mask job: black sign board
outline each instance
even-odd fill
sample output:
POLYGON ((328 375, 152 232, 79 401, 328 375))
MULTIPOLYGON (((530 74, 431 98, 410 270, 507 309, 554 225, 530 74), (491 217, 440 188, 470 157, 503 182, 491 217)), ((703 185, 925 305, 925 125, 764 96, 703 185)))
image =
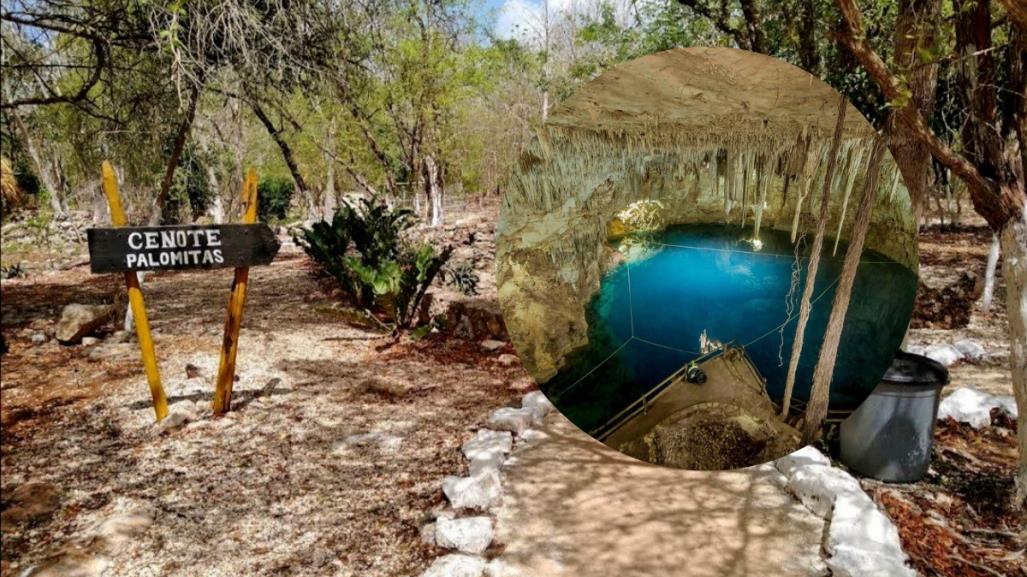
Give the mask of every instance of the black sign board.
POLYGON ((256 224, 239 224, 139 227, 97 228, 87 230, 91 271, 97 273, 198 268, 203 269, 245 267, 270 264, 281 246, 272 230, 265 224, 256 224))

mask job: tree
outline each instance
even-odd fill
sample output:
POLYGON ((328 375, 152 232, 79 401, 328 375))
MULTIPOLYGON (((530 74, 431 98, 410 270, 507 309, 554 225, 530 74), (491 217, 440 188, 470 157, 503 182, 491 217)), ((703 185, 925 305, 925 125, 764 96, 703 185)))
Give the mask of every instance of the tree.
MULTIPOLYGON (((1015 6, 1008 11, 1007 75, 1009 100, 1002 103, 999 98, 998 58, 994 46, 995 22, 989 0, 958 0, 954 3, 955 41, 951 58, 958 59, 965 87, 963 100, 967 115, 961 134, 963 150, 959 153, 940 139, 927 123, 924 112, 909 94, 908 79, 892 71, 870 45, 863 26, 862 15, 854 0, 836 0, 844 22, 839 39, 867 71, 893 106, 896 121, 904 124, 908 133, 940 163, 965 183, 976 211, 985 219, 1001 240, 1003 271, 1007 284, 1007 305, 1010 329, 1010 361, 1014 393, 1019 410, 1018 425, 1020 461, 1013 504, 1022 508, 1027 502, 1027 335, 1027 221, 1025 215, 1024 171, 1027 166, 1027 104, 1024 63, 1027 59, 1027 26, 1015 6)), ((1014 6, 1014 0, 1002 0, 1003 5, 1014 6)))

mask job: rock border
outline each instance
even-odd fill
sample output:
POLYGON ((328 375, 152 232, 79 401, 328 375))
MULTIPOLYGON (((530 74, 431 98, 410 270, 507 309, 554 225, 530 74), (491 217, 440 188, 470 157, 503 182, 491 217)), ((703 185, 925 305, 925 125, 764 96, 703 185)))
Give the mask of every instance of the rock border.
MULTIPOLYGON (((493 510, 503 501, 502 468, 516 459, 510 453, 545 434, 537 428, 554 407, 541 391, 532 391, 523 397, 519 408, 503 407, 491 412, 484 427, 462 445, 460 449, 469 462, 468 476, 447 476, 441 485, 450 507, 433 512, 434 520, 420 528, 423 542, 452 551, 435 559, 419 577, 480 577, 493 574, 492 567, 502 558, 487 560, 484 555, 495 539, 495 520, 493 510)), ((856 478, 832 464, 830 459, 814 447, 807 446, 789 455, 756 467, 774 467, 782 476, 783 488, 812 513, 825 520, 822 553, 824 564, 833 577, 869 577, 883 575, 894 577, 917 577, 916 571, 907 565, 908 557, 902 550, 897 528, 864 491, 856 478)))
POLYGON ((503 501, 501 469, 506 464, 513 449, 538 438, 542 433, 537 429, 554 407, 541 391, 535 390, 522 397, 520 408, 504 407, 491 412, 484 427, 460 447, 469 464, 468 476, 446 476, 441 487, 451 507, 434 512, 434 521, 421 527, 421 537, 425 543, 453 551, 434 560, 420 577, 479 577, 488 573, 490 562, 483 555, 493 542, 495 533, 495 520, 492 511, 503 501))
POLYGON ((807 446, 774 462, 774 466, 787 480, 784 488, 795 497, 812 513, 825 521, 822 555, 832 577, 870 577, 884 575, 891 577, 917 577, 917 572, 907 565, 908 557, 902 549, 897 528, 864 491, 858 480, 847 472, 833 465, 828 457, 812 446, 807 446))

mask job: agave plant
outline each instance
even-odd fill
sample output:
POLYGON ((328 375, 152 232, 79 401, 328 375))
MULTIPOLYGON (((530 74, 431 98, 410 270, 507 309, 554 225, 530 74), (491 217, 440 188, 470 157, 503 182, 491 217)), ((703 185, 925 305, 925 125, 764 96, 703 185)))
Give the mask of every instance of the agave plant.
POLYGON ((478 294, 477 287, 479 281, 479 277, 472 262, 468 261, 462 261, 450 267, 445 273, 447 283, 468 296, 475 296, 478 294))
POLYGON ((414 216, 410 210, 394 209, 380 201, 364 199, 357 208, 344 205, 337 210, 331 223, 322 221, 300 230, 294 237, 307 254, 340 282, 341 286, 366 307, 376 307, 385 312, 395 323, 397 329, 408 328, 428 288, 448 260, 452 251, 449 247, 440 252, 428 244, 412 244, 402 241, 402 232, 414 224, 414 216))

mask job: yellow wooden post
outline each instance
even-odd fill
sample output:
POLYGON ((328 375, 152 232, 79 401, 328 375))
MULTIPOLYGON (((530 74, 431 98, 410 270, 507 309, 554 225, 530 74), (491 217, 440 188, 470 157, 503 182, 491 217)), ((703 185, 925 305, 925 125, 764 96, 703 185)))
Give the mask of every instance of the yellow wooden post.
MULTIPOLYGON (((143 297, 136 272, 130 271, 124 273, 128 292, 128 296, 134 321, 157 421, 162 420, 168 413, 167 399, 161 381, 143 297)), ((126 226, 126 216, 122 206, 115 173, 109 162, 104 161, 101 168, 102 176, 102 185, 110 207, 113 227, 126 226)))
MULTIPOLYGON (((234 381, 238 342, 246 296, 248 277, 248 267, 235 268, 234 277, 228 309, 213 402, 213 410, 215 414, 222 414, 230 410, 232 390, 234 381)), ((245 209, 242 220, 244 224, 255 223, 257 214, 257 176, 254 170, 250 169, 245 180, 242 193, 245 209)))

